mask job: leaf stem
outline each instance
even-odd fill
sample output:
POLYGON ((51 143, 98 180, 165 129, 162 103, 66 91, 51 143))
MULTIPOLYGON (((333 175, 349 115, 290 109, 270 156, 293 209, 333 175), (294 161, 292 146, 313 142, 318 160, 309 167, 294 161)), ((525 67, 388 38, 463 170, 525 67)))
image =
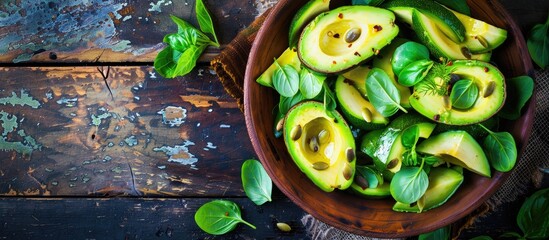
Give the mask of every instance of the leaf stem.
POLYGON ((241 222, 253 229, 256 229, 256 227, 252 224, 242 219, 240 219, 241 222))

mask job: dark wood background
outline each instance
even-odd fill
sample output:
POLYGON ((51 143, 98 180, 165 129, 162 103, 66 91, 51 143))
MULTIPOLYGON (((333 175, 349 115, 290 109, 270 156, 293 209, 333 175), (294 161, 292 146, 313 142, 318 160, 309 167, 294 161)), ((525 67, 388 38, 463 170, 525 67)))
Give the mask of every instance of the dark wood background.
MULTIPOLYGON (((244 118, 236 103, 224 90, 208 63, 215 56, 244 28, 252 22, 262 1, 205 1, 213 16, 222 48, 209 48, 194 71, 187 76, 174 79, 162 79, 151 66, 155 56, 163 48, 162 37, 178 29, 169 18, 170 13, 196 24, 193 0, 169 1, 89 0, 68 1, 14 1, 0 3, 0 178, 0 239, 68 238, 75 239, 146 239, 161 238, 196 239, 293 239, 308 238, 299 219, 306 214, 275 189, 275 201, 258 207, 246 198, 241 186, 240 169, 242 162, 255 156, 245 128, 244 118), (199 206, 213 199, 230 199, 241 205, 244 218, 257 225, 257 230, 242 226, 222 237, 215 237, 202 232, 194 222, 194 213, 199 206), (275 227, 277 221, 289 223, 294 229, 289 233, 283 233, 275 227)), ((544 0, 515 1, 501 0, 526 34, 533 25, 545 21, 549 7, 549 2, 544 0)), ((498 211, 463 234, 471 237, 485 233, 495 236, 516 228, 514 219, 522 198, 509 205, 509 211, 498 211)))

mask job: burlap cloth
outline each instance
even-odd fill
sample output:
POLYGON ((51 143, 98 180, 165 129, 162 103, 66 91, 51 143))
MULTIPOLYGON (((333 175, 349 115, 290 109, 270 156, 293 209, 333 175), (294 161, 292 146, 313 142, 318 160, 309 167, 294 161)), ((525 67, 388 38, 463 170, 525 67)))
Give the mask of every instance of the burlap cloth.
MULTIPOLYGON (((535 76, 537 94, 532 100, 536 100, 536 108, 532 134, 524 153, 506 182, 490 199, 468 216, 453 224, 453 238, 457 238, 462 230, 473 225, 498 208, 501 204, 513 201, 524 192, 530 186, 538 187, 543 177, 540 168, 549 168, 549 71, 536 71, 535 76)), ((232 42, 216 57, 211 61, 211 65, 228 93, 237 100, 241 111, 243 107, 243 96, 244 74, 250 49, 258 31, 276 0, 255 0, 258 8, 258 16, 252 24, 238 34, 232 42)), ((316 219, 307 213, 301 220, 309 236, 313 239, 373 239, 355 235, 332 227, 316 219)))

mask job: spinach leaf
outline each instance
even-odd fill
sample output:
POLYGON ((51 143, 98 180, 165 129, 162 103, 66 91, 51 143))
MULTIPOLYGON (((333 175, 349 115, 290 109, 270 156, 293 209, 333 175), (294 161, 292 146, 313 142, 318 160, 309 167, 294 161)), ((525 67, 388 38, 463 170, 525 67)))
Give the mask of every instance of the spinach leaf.
POLYGON ((392 82, 387 74, 382 69, 378 68, 373 68, 368 74, 366 82, 366 90, 369 100, 379 113, 385 117, 389 117, 393 115, 400 109, 406 113, 407 111, 400 104, 400 95, 398 90, 392 82))
POLYGON ((520 228, 523 232, 525 238, 534 239, 547 239, 549 236, 549 188, 544 188, 546 189, 539 190, 526 199, 518 213, 517 218, 517 223, 520 228))
POLYGON ((533 93, 534 87, 534 81, 531 77, 527 76, 520 76, 512 78, 506 80, 506 86, 507 94, 504 106, 498 114, 500 117, 511 120, 517 120, 521 115, 521 109, 525 106, 526 102, 530 99, 533 93))
POLYGON ((428 176, 426 172, 422 169, 423 166, 419 167, 402 167, 393 177, 390 184, 390 191, 393 198, 398 202, 406 204, 410 204, 415 202, 421 198, 425 193, 429 184, 428 176))
POLYGON ((204 231, 210 234, 215 235, 219 235, 224 234, 234 229, 238 223, 243 223, 256 230, 256 227, 242 219, 240 210, 236 203, 226 200, 214 200, 203 205, 199 208, 195 214, 195 221, 198 226, 204 231))
POLYGON ((433 60, 426 59, 423 59, 412 62, 403 68, 398 76, 398 83, 402 85, 407 87, 411 87, 415 85, 424 79, 427 74, 434 64, 433 60))
POLYGON ((412 125, 404 130, 402 133, 401 138, 401 142, 403 146, 407 148, 411 148, 416 145, 416 144, 419 139, 419 133, 420 133, 418 125, 412 125))
POLYGON ((429 51, 426 46, 416 42, 411 41, 404 43, 395 49, 391 61, 392 68, 395 75, 399 76, 400 72, 409 64, 419 60, 429 59, 429 51))
POLYGON ((203 32, 211 34, 213 36, 215 44, 211 44, 217 47, 220 47, 219 42, 216 35, 213 24, 212 19, 209 12, 205 6, 202 0, 196 0, 195 10, 200 28, 203 32))
POLYGON ((272 201, 271 197, 272 189, 272 182, 270 178, 265 170, 259 161, 251 159, 244 161, 241 170, 241 176, 243 188, 245 192, 249 199, 253 201, 257 205, 261 205, 268 201, 272 201))
POLYGON ((466 15, 470 16, 470 9, 468 5, 466 0, 434 0, 437 2, 451 9, 466 15))
POLYGON ((477 99, 479 95, 479 89, 475 82, 471 80, 467 79, 463 79, 457 81, 453 86, 450 95, 450 101, 453 107, 457 109, 461 109, 463 110, 468 109, 473 106, 477 99))
POLYGON ((299 90, 299 73, 294 67, 290 65, 286 65, 282 66, 275 60, 277 68, 274 72, 272 82, 273 80, 273 86, 276 91, 282 96, 287 97, 291 97, 295 95, 299 90))
POLYGON ((527 39, 527 47, 533 61, 544 70, 549 64, 549 15, 548 18, 544 24, 538 24, 534 26, 531 30, 527 39))
POLYGON ((449 226, 445 226, 434 231, 422 234, 421 233, 418 237, 418 240, 446 240, 450 239, 450 228, 449 226))
POLYGON ((294 96, 287 98, 289 97, 280 96, 279 106, 279 110, 282 114, 286 114, 289 110, 292 107, 298 103, 304 100, 306 100, 300 92, 297 92, 294 96))
POLYGON ((335 110, 337 108, 337 104, 336 100, 335 95, 326 82, 324 82, 323 87, 324 97, 323 102, 324 100, 324 107, 329 116, 331 116, 331 112, 335 110))
POLYGON ((308 99, 312 99, 318 95, 322 90, 323 83, 326 78, 326 76, 321 76, 323 75, 316 74, 306 68, 302 68, 299 73, 299 89, 303 96, 308 99))
POLYGON ((492 167, 498 171, 503 172, 507 172, 511 170, 515 165, 517 158, 517 149, 515 141, 513 137, 510 133, 506 132, 494 132, 480 124, 481 127, 486 130, 489 134, 485 138, 483 144, 484 150, 490 163, 492 167))

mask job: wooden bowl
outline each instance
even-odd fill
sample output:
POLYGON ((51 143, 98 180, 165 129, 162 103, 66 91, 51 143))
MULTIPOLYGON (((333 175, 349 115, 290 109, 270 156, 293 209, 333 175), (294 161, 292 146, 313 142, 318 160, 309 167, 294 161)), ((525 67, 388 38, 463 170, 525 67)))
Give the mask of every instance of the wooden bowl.
MULTIPOLYGON (((254 80, 288 47, 287 34, 290 22, 296 11, 308 0, 281 0, 272 10, 259 31, 250 54, 245 76, 244 97, 245 118, 248 132, 256 154, 277 187, 289 198, 305 211, 323 222, 351 233, 375 237, 400 237, 411 236, 434 230, 452 223, 466 216, 488 199, 501 185, 509 175, 492 170, 493 177, 487 178, 472 174, 466 174, 464 182, 457 192, 442 206, 420 214, 414 213, 400 213, 392 210, 393 200, 387 199, 376 200, 364 199, 342 191, 324 192, 314 185, 296 166, 290 157, 282 139, 275 139, 273 132, 273 122, 272 111, 278 101, 278 96, 275 91, 257 84, 254 80)), ((472 16, 508 30, 508 39, 494 54, 492 58, 504 75, 508 77, 530 74, 533 68, 524 39, 519 28, 499 2, 494 0, 468 0, 472 16)), ((522 119, 501 125, 513 134, 516 140, 520 158, 530 133, 534 114, 535 102, 531 100, 522 119)))

